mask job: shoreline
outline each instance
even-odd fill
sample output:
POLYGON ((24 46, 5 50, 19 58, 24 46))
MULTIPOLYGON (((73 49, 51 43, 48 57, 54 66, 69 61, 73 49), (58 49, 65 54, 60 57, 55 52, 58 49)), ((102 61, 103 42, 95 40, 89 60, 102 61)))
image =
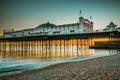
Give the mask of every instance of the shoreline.
MULTIPOLYGON (((84 60, 94 59, 94 58, 105 57, 105 56, 111 56, 117 53, 110 53, 110 54, 106 54, 106 55, 104 54, 104 55, 93 55, 93 56, 87 56, 87 57, 86 56, 84 58, 82 56, 81 57, 79 56, 79 57, 67 57, 67 58, 62 58, 63 59, 59 58, 58 59, 57 58, 50 61, 49 63, 51 63, 51 64, 48 64, 48 65, 40 66, 35 68, 29 68, 29 67, 25 69, 18 67, 15 66, 11 68, 6 68, 6 70, 5 71, 3 69, 5 69, 5 68, 1 68, 1 70, 0 70, 0 76, 12 75, 11 74, 18 74, 18 73, 25 72, 25 71, 29 71, 29 70, 41 69, 42 68, 48 67, 52 65, 55 65, 55 64, 60 64, 60 63, 67 63, 67 62, 76 62, 76 61, 83 61, 84 60), (3 72, 1 72, 2 70, 3 72), (51 61, 53 61, 51 62, 51 61), (52 64, 52 63, 54 63, 52 64), (56 62, 56 63, 55 62, 56 62)), ((34 67, 32 66, 32 67, 34 67)), ((39 65, 39 64, 38 64, 39 65)), ((22 67, 22 66, 21 66, 22 67)))
POLYGON ((27 79, 32 80, 39 80, 37 79, 44 80, 70 80, 68 79, 73 80, 73 79, 78 80, 82 80, 93 79, 91 80, 98 79, 103 79, 107 80, 109 79, 113 79, 114 77, 120 79, 120 63, 119 61, 120 55, 118 52, 117 54, 108 56, 101 57, 90 59, 80 61, 70 62, 60 63, 48 66, 43 68, 32 70, 24 71, 21 73, 14 74, 3 76, 0 77, 0 80, 29 80, 27 79), (102 75, 103 74, 105 75, 102 75))

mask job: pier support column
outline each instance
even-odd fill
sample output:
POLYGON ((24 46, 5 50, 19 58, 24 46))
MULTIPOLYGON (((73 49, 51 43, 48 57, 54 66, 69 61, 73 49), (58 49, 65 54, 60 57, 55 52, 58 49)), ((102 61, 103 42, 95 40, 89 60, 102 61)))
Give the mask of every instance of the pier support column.
POLYGON ((41 43, 42 43, 42 59, 44 57, 43 52, 43 45, 44 47, 43 43, 43 39, 41 43))
POLYGON ((65 38, 64 41, 64 55, 63 55, 65 58, 65 38))
POLYGON ((0 41, 0 50, 3 50, 3 41, 0 41))
POLYGON ((77 40, 77 56, 79 56, 78 51, 78 47, 79 49, 78 44, 78 38, 77 40))
POLYGON ((73 52, 73 48, 74 44, 73 43, 73 38, 72 41, 72 58, 74 53, 73 52))
POLYGON ((49 45, 48 49, 49 47, 48 52, 49 50, 48 55, 49 53, 48 58, 50 58, 50 54, 51 46, 50 41, 52 40, 48 40, 48 47, 49 45))
POLYGON ((6 53, 6 47, 7 49, 6 45, 7 47, 6 42, 5 40, 4 43, 4 49, 6 53))
POLYGON ((2 50, 1 48, 2 44, 1 46, 1 40, 0 43, 0 52, 2 50))
POLYGON ((44 40, 44 51, 45 49, 44 58, 46 58, 47 60, 48 55, 47 51, 48 53, 48 51, 47 47, 48 49, 47 45, 48 46, 47 40, 44 40))
POLYGON ((61 52, 61 45, 62 47, 61 42, 61 38, 60 40, 60 57, 62 57, 61 52))
POLYGON ((55 58, 59 57, 58 56, 57 49, 57 44, 58 46, 57 40, 54 40, 54 42, 55 48, 54 46, 55 50, 55 58))
POLYGON ((3 50, 4 52, 3 57, 6 57, 6 45, 5 47, 6 42, 5 44, 6 41, 3 41, 3 50))
POLYGON ((1 50, 2 46, 1 48, 2 44, 1 46, 2 42, 3 41, 0 41, 0 52, 2 49, 1 50))
POLYGON ((40 40, 40 58, 42 58, 42 40, 40 40))

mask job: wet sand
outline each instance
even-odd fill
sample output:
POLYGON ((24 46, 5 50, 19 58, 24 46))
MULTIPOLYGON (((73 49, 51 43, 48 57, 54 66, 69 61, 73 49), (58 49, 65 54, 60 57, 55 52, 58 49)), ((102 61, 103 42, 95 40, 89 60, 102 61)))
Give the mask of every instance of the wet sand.
POLYGON ((0 79, 1 80, 120 80, 120 52, 117 53, 117 54, 110 56, 103 57, 91 59, 82 61, 70 62, 57 64, 46 67, 41 69, 25 71, 21 73, 17 74, 14 74, 5 76, 1 76, 0 79))

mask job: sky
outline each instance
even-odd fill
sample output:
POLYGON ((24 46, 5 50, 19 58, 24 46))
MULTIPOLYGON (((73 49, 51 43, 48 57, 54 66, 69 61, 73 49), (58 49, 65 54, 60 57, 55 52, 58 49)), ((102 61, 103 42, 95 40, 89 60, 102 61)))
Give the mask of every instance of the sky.
POLYGON ((34 28, 39 25, 45 23, 49 22, 58 25, 63 24, 67 24, 74 23, 78 22, 78 18, 80 17, 79 13, 81 9, 81 14, 83 17, 89 19, 91 15, 92 16, 92 20, 94 23, 94 29, 101 29, 105 28, 112 20, 119 28, 120 26, 120 0, 0 0, 0 35, 4 29, 13 29, 17 30, 21 29, 34 28))

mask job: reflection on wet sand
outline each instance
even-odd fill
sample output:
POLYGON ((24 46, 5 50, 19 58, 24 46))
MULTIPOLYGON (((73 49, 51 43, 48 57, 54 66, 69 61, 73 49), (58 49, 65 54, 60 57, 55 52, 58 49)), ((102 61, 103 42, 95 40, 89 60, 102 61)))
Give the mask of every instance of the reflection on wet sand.
POLYGON ((9 46, 6 46, 6 48, 1 50, 0 53, 0 57, 3 58, 7 57, 11 58, 20 59, 43 59, 58 58, 64 58, 69 57, 84 56, 89 56, 94 54, 95 53, 91 50, 90 50, 88 46, 82 46, 66 45, 60 45, 62 46, 58 45, 46 45, 41 46, 21 46, 23 47, 19 46, 11 46, 9 49, 9 46))

